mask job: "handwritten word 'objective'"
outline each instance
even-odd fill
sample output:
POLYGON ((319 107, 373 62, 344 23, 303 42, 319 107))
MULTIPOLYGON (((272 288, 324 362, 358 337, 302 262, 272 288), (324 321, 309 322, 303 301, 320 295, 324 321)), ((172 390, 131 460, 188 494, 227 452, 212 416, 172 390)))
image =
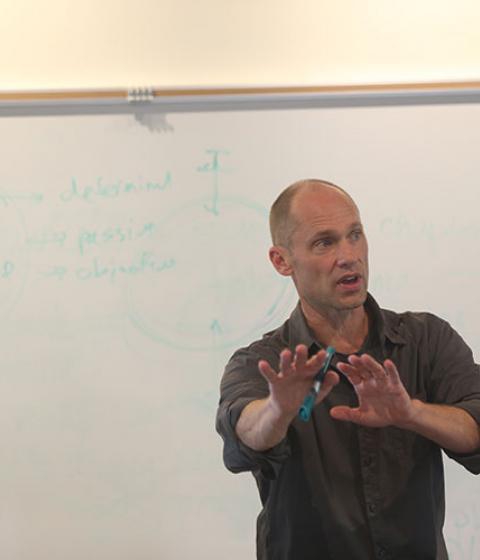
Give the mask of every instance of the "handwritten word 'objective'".
POLYGON ((0 279, 7 279, 11 277, 14 271, 14 264, 10 261, 3 261, 5 262, 0 262, 0 279))
POLYGON ((158 259, 151 253, 147 252, 143 252, 138 258, 127 264, 118 264, 113 262, 107 263, 102 262, 99 258, 95 258, 86 266, 70 271, 66 266, 52 266, 45 275, 48 277, 62 280, 73 274, 76 279, 81 281, 108 280, 113 283, 119 276, 136 276, 148 273, 159 273, 175 267, 176 263, 174 258, 158 259))
POLYGON ((171 173, 167 172, 163 180, 159 181, 136 182, 130 181, 119 181, 112 183, 105 183, 102 177, 98 177, 95 184, 91 185, 79 185, 77 178, 72 178, 70 188, 59 195, 62 201, 68 202, 76 200, 82 200, 90 203, 94 198, 110 199, 125 195, 159 191, 164 191, 171 183, 171 173))
POLYGON ((107 228, 100 230, 90 230, 84 229, 78 233, 78 248, 81 255, 84 255, 87 247, 98 247, 107 244, 117 243, 121 244, 130 241, 136 241, 147 237, 153 234, 156 225, 150 222, 136 229, 130 226, 126 227, 117 227, 107 228))

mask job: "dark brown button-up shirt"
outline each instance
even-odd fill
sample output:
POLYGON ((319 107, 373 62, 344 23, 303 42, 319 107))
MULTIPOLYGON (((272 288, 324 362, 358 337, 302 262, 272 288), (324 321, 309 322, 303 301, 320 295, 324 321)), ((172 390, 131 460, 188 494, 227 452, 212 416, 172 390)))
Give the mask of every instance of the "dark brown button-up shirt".
MULTIPOLYGON (((447 555, 442 532, 445 509, 443 465, 440 446, 414 433, 393 427, 367 428, 346 422, 334 421, 329 414, 329 408, 342 404, 357 406, 356 394, 345 376, 325 400, 314 408, 311 419, 305 423, 297 418, 291 423, 286 438, 272 450, 255 452, 241 443, 235 433, 235 425, 244 407, 251 401, 268 396, 268 386, 256 367, 260 359, 266 359, 276 369, 281 350, 287 347, 293 351, 298 343, 306 344, 312 354, 320 348, 306 323, 299 305, 284 325, 233 355, 226 368, 221 384, 221 398, 217 416, 217 429, 224 440, 224 462, 232 472, 252 471, 257 483, 263 507, 257 521, 257 559, 262 560, 447 560, 447 555)), ((360 352, 367 352, 378 360, 392 359, 410 396, 431 403, 444 403, 464 409, 480 424, 480 372, 467 345, 448 323, 429 313, 398 313, 380 309, 369 294, 366 304, 370 322, 369 334, 360 352)), ((475 474, 480 473, 480 451, 467 455, 457 455, 445 450, 447 454, 475 474)), ((346 360, 346 356, 336 355, 334 362, 346 360)))

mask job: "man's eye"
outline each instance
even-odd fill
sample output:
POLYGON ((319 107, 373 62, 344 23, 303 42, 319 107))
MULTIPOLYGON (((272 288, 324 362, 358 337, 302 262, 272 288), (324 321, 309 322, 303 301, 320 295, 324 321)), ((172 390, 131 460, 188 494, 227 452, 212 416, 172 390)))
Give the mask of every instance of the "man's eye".
POLYGON ((321 238, 323 239, 319 239, 314 242, 314 246, 317 247, 324 248, 329 246, 332 244, 332 240, 327 238, 321 238))
POLYGON ((361 230, 355 230, 351 233, 351 237, 355 240, 357 240, 361 238, 363 234, 363 231, 361 230))

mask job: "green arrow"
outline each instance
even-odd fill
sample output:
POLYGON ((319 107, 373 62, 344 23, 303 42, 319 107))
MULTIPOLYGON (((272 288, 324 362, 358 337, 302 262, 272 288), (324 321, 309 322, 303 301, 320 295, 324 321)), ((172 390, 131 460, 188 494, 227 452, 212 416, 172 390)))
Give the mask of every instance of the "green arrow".
POLYGON ((25 201, 32 202, 35 204, 40 204, 43 200, 43 195, 40 193, 15 194, 14 194, 0 193, 0 199, 6 206, 9 202, 16 201, 25 201))
POLYGON ((210 326, 210 330, 215 334, 220 334, 222 333, 222 329, 218 320, 216 319, 214 319, 211 324, 210 326))

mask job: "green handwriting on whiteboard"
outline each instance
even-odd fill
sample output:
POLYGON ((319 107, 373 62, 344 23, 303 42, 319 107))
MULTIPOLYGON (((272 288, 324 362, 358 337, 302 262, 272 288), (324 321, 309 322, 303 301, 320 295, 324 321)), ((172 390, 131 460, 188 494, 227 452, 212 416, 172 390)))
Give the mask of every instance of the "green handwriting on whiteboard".
POLYGON ((159 259, 150 252, 143 252, 139 257, 128 263, 118 263, 111 261, 107 262, 103 261, 99 258, 94 258, 86 265, 82 267, 72 269, 63 265, 54 265, 49 267, 45 272, 45 276, 59 280, 71 277, 79 281, 108 280, 113 283, 120 276, 135 276, 150 273, 159 273, 172 268, 176 265, 175 258, 169 258, 159 259))
POLYGON ((104 181, 103 177, 98 177, 94 184, 81 185, 75 177, 71 179, 70 188, 60 194, 61 200, 68 202, 78 200, 89 202, 96 198, 109 199, 127 195, 163 191, 171 184, 171 176, 170 172, 166 172, 162 181, 147 181, 143 182, 125 181, 120 180, 116 182, 109 183, 104 181))
POLYGON ((43 200, 43 195, 40 193, 10 193, 0 192, 0 201, 6 206, 11 202, 23 201, 30 202, 36 204, 40 204, 43 200))
POLYGON ((140 227, 135 228, 132 226, 120 226, 95 230, 82 229, 78 235, 78 248, 81 255, 84 255, 87 247, 96 247, 107 244, 116 243, 124 243, 128 241, 136 241, 152 235, 155 228, 155 224, 151 222, 147 222, 140 227))
POLYGON ((215 215, 219 214, 218 204, 219 196, 219 173, 224 170, 220 167, 219 154, 226 155, 230 153, 225 150, 211 149, 205 150, 211 157, 210 161, 201 165, 197 166, 197 171, 212 174, 213 183, 212 202, 204 206, 207 211, 215 215))
POLYGON ((2 261, 4 262, 0 262, 0 279, 7 279, 11 277, 14 271, 14 264, 10 261, 2 261))
POLYGON ((77 249, 81 256, 85 255, 89 248, 99 248, 106 245, 119 244, 124 244, 128 242, 136 242, 150 237, 155 231, 155 224, 151 221, 135 224, 131 220, 129 223, 97 228, 82 227, 75 233, 70 233, 64 230, 53 231, 41 230, 32 234, 27 240, 28 246, 38 249, 42 249, 48 246, 55 246, 64 249, 77 249))
POLYGON ((27 238, 27 244, 32 247, 38 248, 42 248, 51 245, 63 247, 67 238, 67 233, 64 231, 42 231, 32 235, 27 238))

